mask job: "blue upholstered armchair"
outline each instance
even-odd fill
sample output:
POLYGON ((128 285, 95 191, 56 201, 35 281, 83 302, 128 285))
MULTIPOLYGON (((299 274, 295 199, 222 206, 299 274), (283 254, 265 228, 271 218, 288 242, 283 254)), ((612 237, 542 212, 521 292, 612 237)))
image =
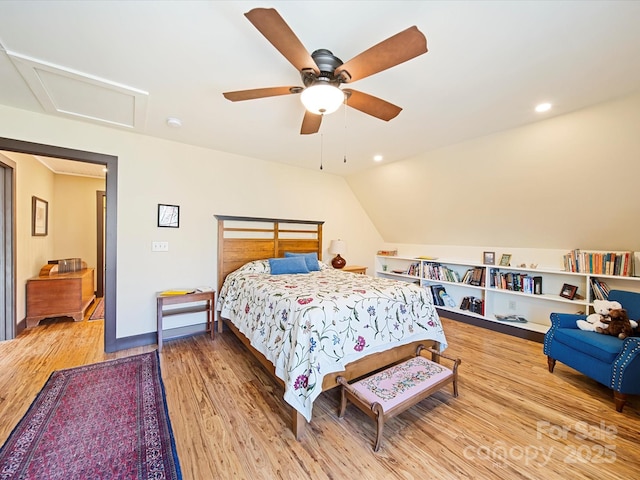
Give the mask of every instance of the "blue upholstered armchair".
MULTIPOLYGON (((548 358, 548 368, 552 373, 557 360, 612 389, 613 391, 616 411, 621 412, 629 394, 640 394, 640 337, 630 337, 623 340, 613 336, 581 330, 577 327, 576 320, 585 319, 586 315, 551 313, 552 326, 545 336, 544 343, 544 352, 548 358)), ((640 293, 612 290, 607 300, 619 302, 626 310, 630 319, 640 320, 640 293)))

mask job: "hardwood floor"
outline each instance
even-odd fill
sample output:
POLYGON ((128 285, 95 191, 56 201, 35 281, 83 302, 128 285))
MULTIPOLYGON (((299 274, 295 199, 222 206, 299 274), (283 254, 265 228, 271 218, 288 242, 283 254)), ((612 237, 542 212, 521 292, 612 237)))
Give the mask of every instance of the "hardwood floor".
MULTIPOLYGON (((636 478, 640 467, 640 397, 632 396, 622 414, 615 412, 610 390, 559 363, 553 375, 548 372, 541 344, 512 337, 443 318, 449 345, 448 354, 462 358, 458 398, 453 398, 447 388, 386 423, 380 452, 371 451, 375 435, 375 422, 350 405, 343 420, 337 419, 338 392, 325 392, 315 404, 314 417, 304 438, 298 443, 289 429, 290 408, 282 399, 282 391, 228 330, 212 341, 205 335, 166 342, 161 355, 161 368, 180 462, 184 479, 287 479, 291 478, 338 479, 358 477, 364 479, 470 478, 479 479, 590 479, 607 480, 636 478)), ((103 353, 103 321, 65 322, 55 321, 26 331, 17 339, 0 343, 0 443, 4 442, 54 370, 155 350, 156 345, 108 354, 103 353)))

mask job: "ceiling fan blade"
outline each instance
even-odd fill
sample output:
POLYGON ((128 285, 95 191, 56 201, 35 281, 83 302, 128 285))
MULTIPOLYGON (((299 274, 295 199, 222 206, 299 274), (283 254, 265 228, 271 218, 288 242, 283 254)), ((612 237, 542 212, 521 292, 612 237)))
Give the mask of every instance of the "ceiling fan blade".
POLYGON ((402 108, 374 96, 365 93, 350 89, 342 89, 346 92, 351 94, 346 101, 347 105, 362 112, 383 120, 388 121, 396 117, 402 110, 402 108))
POLYGON ((291 90, 301 87, 267 87, 269 88, 264 88, 227 92, 223 93, 224 97, 231 101, 241 101, 261 98, 292 94, 297 93, 291 90))
POLYGON ((343 75, 345 83, 355 81, 377 73, 402 63, 427 52, 426 38, 415 25, 381 42, 365 51, 338 67, 335 72, 337 77, 344 71, 349 75, 343 75))
POLYGON ((295 34, 275 9, 271 8, 255 8, 244 14, 249 20, 278 51, 299 71, 310 69, 319 74, 319 70, 315 62, 311 56, 295 34))
POLYGON ((310 134, 314 134, 318 132, 322 121, 322 115, 317 115, 312 113, 305 110, 304 118, 302 124, 300 133, 304 135, 310 134))

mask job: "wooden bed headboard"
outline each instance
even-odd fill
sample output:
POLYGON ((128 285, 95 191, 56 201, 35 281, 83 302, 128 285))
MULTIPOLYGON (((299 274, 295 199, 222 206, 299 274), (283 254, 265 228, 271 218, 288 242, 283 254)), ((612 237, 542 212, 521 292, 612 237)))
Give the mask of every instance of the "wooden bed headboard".
POLYGON ((227 275, 250 261, 284 256, 285 251, 298 253, 317 252, 319 260, 322 260, 322 228, 324 221, 281 219, 215 215, 218 222, 218 293, 227 275))

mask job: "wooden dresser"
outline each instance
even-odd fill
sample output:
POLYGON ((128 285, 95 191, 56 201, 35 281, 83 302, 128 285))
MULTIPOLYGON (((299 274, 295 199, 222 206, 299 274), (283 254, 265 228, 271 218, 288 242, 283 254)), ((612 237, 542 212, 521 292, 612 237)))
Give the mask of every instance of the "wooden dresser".
POLYGON ((82 321, 87 308, 95 298, 94 289, 94 268, 84 268, 77 271, 66 273, 58 273, 56 269, 48 265, 41 269, 39 276, 27 280, 26 291, 26 324, 27 328, 35 326, 43 319, 47 318, 67 316, 72 318, 76 321, 82 321))

